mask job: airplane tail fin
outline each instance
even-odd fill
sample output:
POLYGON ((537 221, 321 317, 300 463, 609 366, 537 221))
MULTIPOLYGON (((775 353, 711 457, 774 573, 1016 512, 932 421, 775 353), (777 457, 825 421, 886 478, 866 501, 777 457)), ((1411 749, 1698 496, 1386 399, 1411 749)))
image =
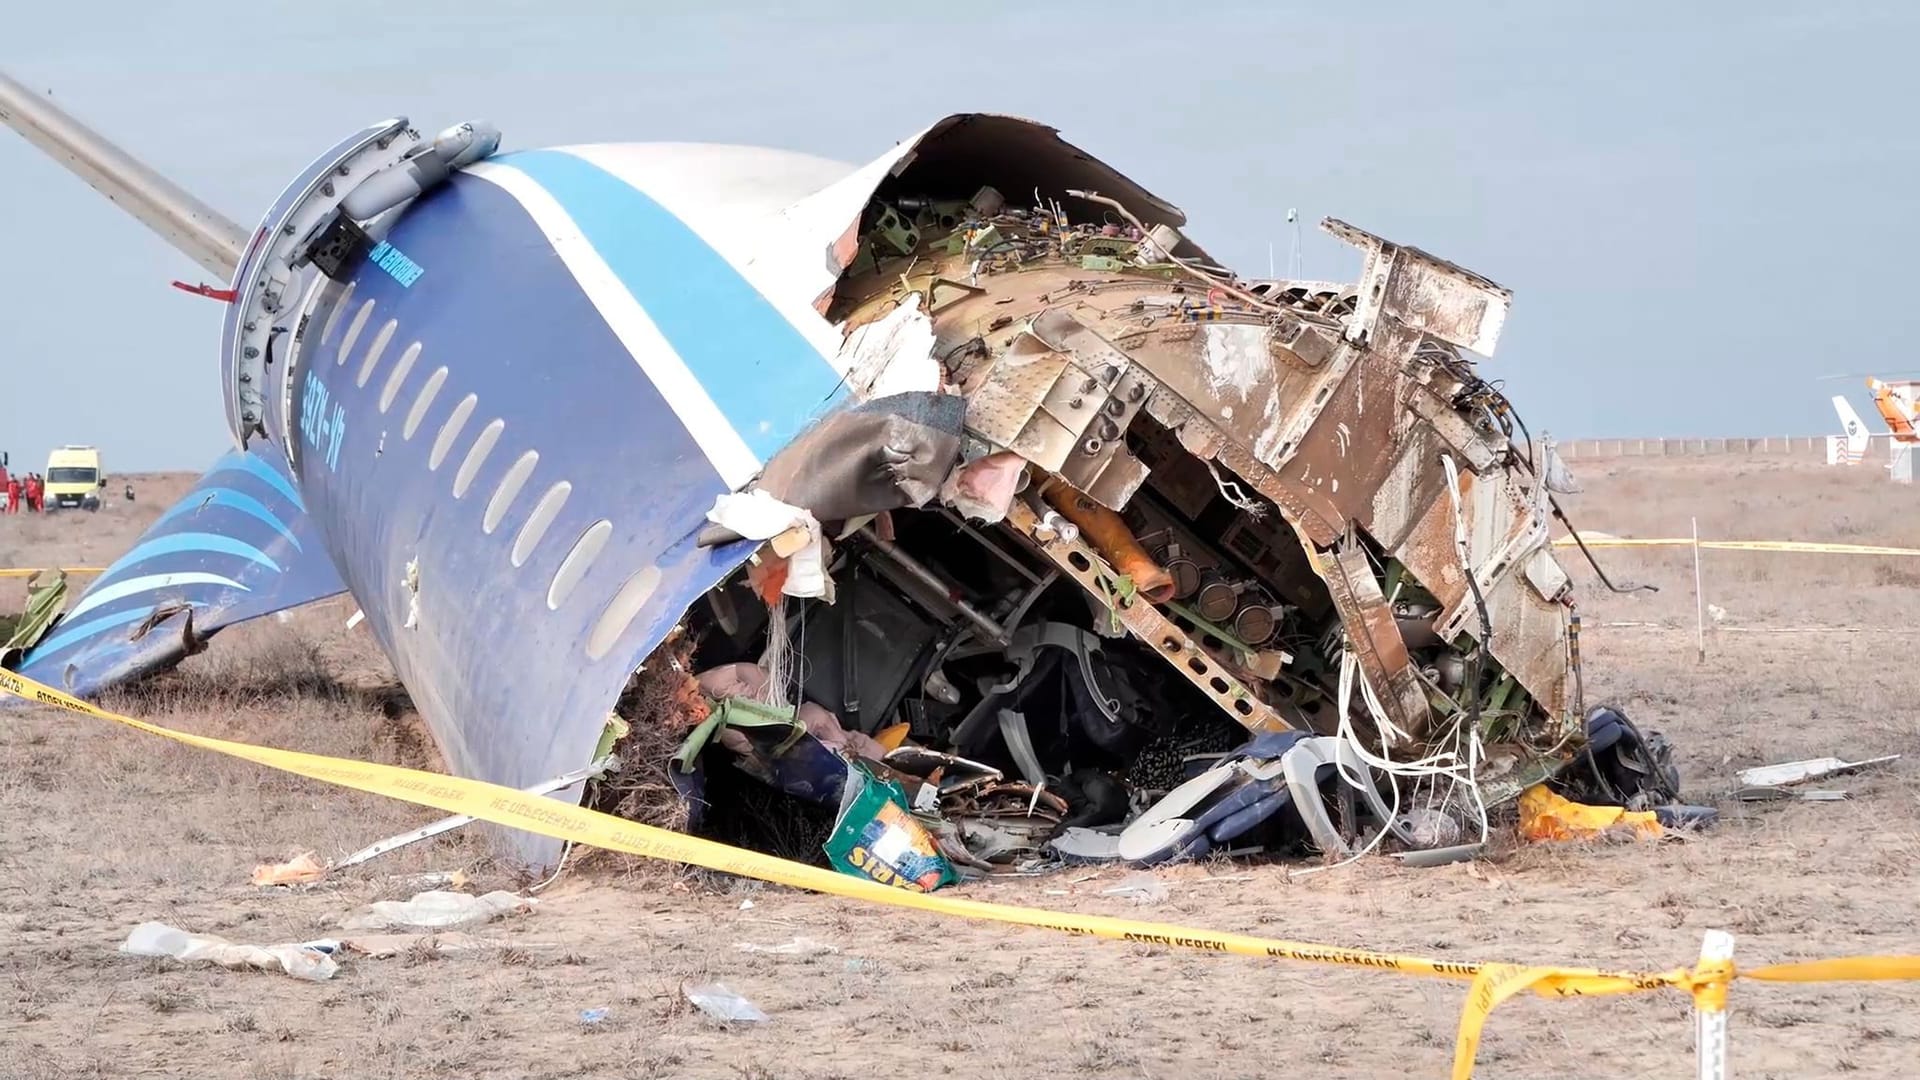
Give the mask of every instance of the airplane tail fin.
POLYGON ((1838 449, 1845 464, 1858 464, 1863 458, 1872 439, 1868 428, 1844 396, 1836 395, 1831 399, 1842 424, 1844 441, 1838 449))
POLYGON ((222 281, 230 280, 250 240, 247 231, 53 104, 48 94, 37 93, 0 72, 0 120, 65 167, 222 281))
POLYGON ((224 627, 346 591, 282 458, 235 450, 221 456, 184 497, 168 509, 33 642, 14 668, 29 677, 86 697, 147 672, 164 669, 204 647, 205 639, 224 627))

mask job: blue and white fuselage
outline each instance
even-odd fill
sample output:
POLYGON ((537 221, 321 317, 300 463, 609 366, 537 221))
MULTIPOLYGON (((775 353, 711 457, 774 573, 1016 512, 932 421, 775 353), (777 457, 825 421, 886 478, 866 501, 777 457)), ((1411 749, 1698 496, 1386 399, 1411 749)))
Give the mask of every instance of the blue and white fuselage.
MULTIPOLYGON (((505 154, 466 168, 408 205, 343 282, 307 270, 298 306, 264 356, 267 439, 231 453, 90 589, 21 670, 84 694, 180 654, 180 625, 130 640, 127 630, 164 606, 195 614, 197 634, 342 590, 351 593, 456 772, 521 787, 579 766, 591 753, 611 704, 638 664, 692 601, 737 569, 756 544, 699 547, 693 542, 717 496, 749 482, 769 456, 851 395, 838 332, 819 311, 839 272, 832 253, 896 154, 861 170, 798 154, 721 146, 602 145, 505 154)), ((272 222, 368 129, 316 163, 266 216, 272 222)), ((229 347, 247 310, 230 313, 229 347)))

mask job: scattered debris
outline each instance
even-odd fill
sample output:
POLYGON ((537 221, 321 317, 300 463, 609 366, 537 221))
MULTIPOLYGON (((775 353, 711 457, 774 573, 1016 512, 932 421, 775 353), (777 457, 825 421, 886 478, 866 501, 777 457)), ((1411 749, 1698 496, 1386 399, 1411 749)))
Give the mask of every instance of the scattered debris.
POLYGON ((809 956, 836 953, 840 951, 838 946, 818 941, 801 935, 786 943, 775 945, 763 945, 752 943, 736 943, 735 948, 743 952, 793 956, 809 956))
POLYGON ((484 941, 458 931, 425 934, 367 934, 343 939, 340 944, 345 950, 362 955, 370 959, 383 959, 425 951, 435 953, 467 952, 500 947, 498 943, 484 941))
POLYGON ((870 878, 881 883, 918 891, 931 891, 958 879, 953 868, 923 823, 907 809, 906 797, 899 784, 878 778, 861 763, 848 763, 839 817, 825 847, 830 863, 841 872, 870 878))
POLYGON ((417 894, 407 901, 377 901, 362 911, 343 920, 341 928, 349 930, 374 930, 394 928, 450 928, 485 923, 504 915, 529 911, 539 901, 504 891, 493 891, 478 897, 453 891, 432 890, 417 894))
POLYGON ((19 616, 0 616, 0 667, 12 668, 22 656, 42 639, 65 608, 68 579, 64 569, 43 569, 27 580, 28 597, 26 606, 19 616))
POLYGON ((327 867, 320 863, 314 852, 308 851, 292 856, 288 861, 276 864, 264 864, 256 867, 252 875, 252 884, 263 887, 305 884, 320 880, 327 872, 327 867))
POLYGON ((1658 838, 1665 832, 1654 811, 1632 811, 1612 806, 1595 806, 1571 802, 1543 784, 1526 790, 1519 800, 1521 834, 1530 840, 1553 841, 1589 838, 1616 830, 1644 838, 1658 838))
POLYGON ((584 1010, 580 1012, 580 1022, 584 1025, 594 1025, 604 1021, 610 1016, 610 1010, 604 1007, 584 1010))
POLYGON ((768 1017, 750 1001, 718 982, 689 987, 683 986, 683 993, 688 1000, 707 1016, 725 1023, 756 1023, 768 1021, 768 1017))
POLYGON ((1851 796, 1846 790, 1823 790, 1817 789, 1795 790, 1779 786, 1761 785, 1741 787, 1732 794, 1736 800, 1748 802, 1794 801, 1824 802, 1848 800, 1851 796))
POLYGON ((1116 830, 1099 830, 1076 826, 1065 829, 1049 841, 1046 849, 1049 854, 1067 864, 1112 862, 1120 859, 1120 833, 1116 830))
POLYGON ((278 969, 293 977, 313 981, 322 981, 332 978, 339 968, 332 955, 340 948, 340 942, 327 940, 295 944, 264 946, 237 944, 215 935, 193 934, 159 922, 146 922, 136 926, 118 950, 125 954, 153 957, 170 957, 187 963, 206 962, 232 969, 254 968, 267 970, 278 969))
POLYGON ((1166 885, 1150 873, 1137 872, 1129 875, 1117 884, 1102 890, 1102 895, 1127 897, 1140 905, 1158 904, 1168 898, 1169 891, 1166 885))
POLYGON ((1895 754, 1852 762, 1833 757, 1816 758, 1746 769, 1738 774, 1739 783, 1745 787, 1782 787, 1849 772, 1897 760, 1901 755, 1895 754))
POLYGON ((439 889, 456 891, 463 890, 470 881, 464 871, 440 871, 397 876, 388 879, 393 885, 420 891, 439 889))

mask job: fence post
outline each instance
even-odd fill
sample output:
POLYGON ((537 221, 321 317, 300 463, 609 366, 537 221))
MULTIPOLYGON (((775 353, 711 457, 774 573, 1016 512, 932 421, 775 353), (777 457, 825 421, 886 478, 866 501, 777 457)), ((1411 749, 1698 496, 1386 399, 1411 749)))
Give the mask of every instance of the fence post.
MULTIPOLYGON (((1695 997, 1697 1080, 1727 1080, 1729 1074, 1728 1059, 1729 1053, 1728 1006, 1724 986, 1720 993, 1695 997)), ((1711 962, 1731 962, 1734 951, 1734 938, 1730 933, 1720 930, 1707 930, 1704 936, 1700 957, 1702 968, 1711 962)))
POLYGON ((1692 519, 1692 541, 1697 615, 1698 651, 1697 662, 1704 662, 1706 658, 1705 617, 1705 608, 1701 576, 1701 561, 1697 517, 1692 519))

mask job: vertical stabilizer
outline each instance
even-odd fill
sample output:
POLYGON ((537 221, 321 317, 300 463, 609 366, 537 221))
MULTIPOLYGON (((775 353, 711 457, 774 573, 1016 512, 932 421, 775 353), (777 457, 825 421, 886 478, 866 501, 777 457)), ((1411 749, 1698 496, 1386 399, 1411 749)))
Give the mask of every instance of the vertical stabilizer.
POLYGON ((202 266, 225 281, 230 279, 244 252, 248 235, 242 228, 54 105, 46 93, 37 93, 0 72, 0 121, 6 124, 202 266))
POLYGON ((1832 401, 1841 422, 1844 440, 1835 456, 1845 455, 1841 458, 1846 464, 1858 464, 1863 458, 1868 448, 1871 437, 1868 428, 1844 396, 1836 395, 1832 401))

